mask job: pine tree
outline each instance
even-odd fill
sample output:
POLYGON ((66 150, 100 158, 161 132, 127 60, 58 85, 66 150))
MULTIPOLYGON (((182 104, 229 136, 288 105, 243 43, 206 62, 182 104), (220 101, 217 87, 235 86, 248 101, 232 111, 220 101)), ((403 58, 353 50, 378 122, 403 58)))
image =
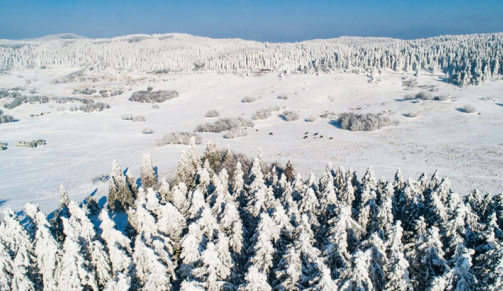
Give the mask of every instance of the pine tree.
POLYGON ((134 201, 133 194, 122 171, 116 161, 114 159, 112 167, 112 173, 110 177, 109 183, 108 206, 110 210, 115 211, 119 211, 126 210, 133 205, 134 201))
POLYGON ((248 270, 245 277, 245 283, 239 286, 238 290, 241 291, 271 291, 272 289, 267 280, 267 276, 261 272, 260 272, 258 268, 252 265, 248 270))
POLYGON ((106 243, 107 247, 113 274, 122 274, 127 275, 130 270, 132 265, 132 261, 130 256, 131 252, 131 243, 130 239, 125 236, 119 231, 115 227, 115 223, 110 219, 109 214, 105 206, 100 213, 99 218, 101 222, 100 226, 101 230, 101 237, 106 243))
POLYGON ((206 290, 221 290, 225 284, 225 282, 230 275, 230 269, 220 260, 218 252, 216 251, 214 243, 209 242, 206 248, 201 255, 201 264, 199 267, 192 270, 192 275, 201 281, 206 290))
POLYGON ((188 232, 183 238, 181 242, 181 255, 180 253, 181 264, 179 272, 181 277, 185 278, 190 275, 191 271, 195 268, 196 264, 200 261, 200 258, 202 250, 201 244, 203 240, 203 235, 199 227, 196 223, 191 223, 188 228, 188 232))
POLYGON ((126 276, 123 274, 119 273, 115 279, 111 281, 110 280, 104 290, 105 291, 124 291, 129 290, 131 286, 130 277, 126 276))
POLYGON ((42 278, 43 290, 56 290, 57 283, 54 277, 57 264, 59 259, 57 255, 60 247, 50 232, 50 225, 44 213, 41 212, 36 205, 29 203, 25 205, 26 213, 32 220, 34 222, 36 229, 35 237, 33 242, 34 248, 34 255, 35 255, 39 272, 42 278))
POLYGON ((473 250, 465 248, 463 244, 460 244, 456 249, 456 253, 453 259, 453 266, 451 270, 444 276, 448 287, 446 290, 453 291, 463 291, 474 290, 477 280, 471 269, 472 263, 472 256, 475 252, 473 250))
POLYGON ((74 228, 67 219, 63 217, 62 220, 64 226, 65 238, 60 261, 57 266, 55 274, 56 282, 58 282, 58 290, 98 290, 98 287, 96 283, 96 279, 90 270, 88 263, 81 254, 81 245, 79 244, 77 234, 74 228))
POLYGON ((160 290, 169 290, 171 287, 172 281, 177 278, 170 276, 171 272, 167 266, 162 263, 160 259, 156 254, 153 249, 149 248, 144 242, 141 235, 138 235, 135 240, 135 244, 133 256, 134 268, 134 274, 138 282, 133 284, 133 288, 141 288, 141 290, 149 290, 153 291, 160 290))
POLYGON ((342 272, 340 278, 340 290, 345 291, 353 291, 366 290, 370 291, 375 290, 370 277, 368 270, 371 258, 371 252, 369 251, 363 252, 358 250, 352 258, 350 267, 342 272))
POLYGON ((389 230, 387 235, 388 239, 386 243, 387 249, 388 264, 385 281, 386 282, 383 290, 389 291, 393 290, 406 291, 412 291, 413 289, 410 281, 408 268, 409 264, 403 253, 403 246, 402 242, 403 230, 401 226, 401 221, 397 221, 393 227, 389 230))
MULTIPOLYGON (((0 226, 0 239, 8 249, 12 260, 12 277, 11 286, 12 290, 35 290, 38 286, 37 269, 36 271, 35 264, 36 258, 32 252, 33 251, 32 244, 30 237, 26 230, 21 224, 16 214, 8 207, 3 214, 3 222, 0 226)), ((10 261, 7 258, 6 261, 10 261)))
POLYGON ((148 153, 143 155, 142 163, 141 176, 141 186, 146 189, 152 187, 157 184, 157 175, 152 162, 151 155, 148 153))
POLYGON ((281 259, 275 273, 277 280, 276 286, 274 288, 275 290, 284 291, 291 290, 293 291, 300 290, 299 285, 300 278, 302 274, 302 263, 300 255, 294 247, 290 247, 285 253, 281 259))
POLYGON ((11 291, 11 287, 13 268, 14 263, 11 258, 8 252, 8 250, 1 240, 0 241, 0 290, 11 291))

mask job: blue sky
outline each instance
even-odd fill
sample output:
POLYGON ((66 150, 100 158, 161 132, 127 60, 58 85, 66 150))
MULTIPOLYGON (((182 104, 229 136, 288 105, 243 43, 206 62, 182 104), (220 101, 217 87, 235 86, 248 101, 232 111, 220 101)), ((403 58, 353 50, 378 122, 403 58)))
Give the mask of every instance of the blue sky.
POLYGON ((448 34, 503 32, 503 0, 438 0, 434 1, 428 0, 419 1, 413 0, 354 0, 350 1, 294 0, 287 1, 261 0, 250 1, 240 0, 218 0, 214 1, 188 0, 177 1, 145 0, 68 0, 0 0, 0 38, 18 39, 38 37, 51 34, 70 32, 93 38, 117 36, 131 34, 144 33, 148 34, 177 32, 219 38, 239 38, 272 42, 293 41, 344 36, 382 36, 409 39, 448 34))

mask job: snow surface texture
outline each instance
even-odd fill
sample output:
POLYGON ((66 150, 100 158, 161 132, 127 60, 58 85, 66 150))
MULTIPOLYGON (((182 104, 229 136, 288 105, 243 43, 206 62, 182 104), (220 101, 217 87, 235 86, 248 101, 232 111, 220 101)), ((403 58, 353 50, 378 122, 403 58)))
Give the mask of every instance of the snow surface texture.
POLYGON ((49 218, 32 203, 25 204, 25 222, 9 208, 4 211, 0 227, 0 289, 5 290, 138 290, 147 291, 170 290, 221 290, 254 291, 278 290, 411 291, 467 291, 471 290, 500 291, 503 287, 503 195, 484 196, 474 191, 463 197, 451 191, 450 182, 436 173, 431 176, 423 175, 416 181, 404 178, 399 170, 391 181, 378 180, 370 167, 360 179, 353 171, 339 167, 334 169, 329 163, 319 179, 312 174, 306 179, 297 174, 289 161, 284 169, 267 164, 260 150, 253 162, 247 161, 245 171, 230 148, 223 151, 210 142, 202 155, 198 151, 194 140, 183 154, 171 184, 164 179, 159 182, 150 154, 143 155, 141 174, 138 180, 113 161, 107 202, 100 207, 92 196, 81 204, 70 200, 64 187, 60 186, 60 207, 49 218))
MULTIPOLYGON (((224 147, 229 144, 238 152, 251 155, 260 147, 268 160, 284 163, 291 158, 300 173, 318 172, 326 162, 353 168, 360 174, 371 165, 379 176, 391 177, 399 167, 406 176, 419 176, 422 172, 432 173, 437 170, 452 181, 455 191, 468 192, 476 188, 483 192, 499 193, 503 187, 503 92, 503 84, 495 77, 478 86, 461 87, 445 82, 449 76, 439 70, 416 72, 410 67, 408 72, 382 70, 371 74, 344 74, 345 69, 330 71, 334 74, 290 74, 298 68, 293 59, 301 59, 302 45, 313 48, 313 54, 327 51, 320 48, 325 44, 347 48, 346 44, 357 41, 363 48, 392 46, 401 47, 410 42, 386 39, 363 39, 347 38, 282 45, 292 48, 289 61, 267 61, 268 66, 281 70, 282 74, 260 71, 259 56, 273 56, 253 53, 253 47, 262 49, 278 48, 279 44, 265 44, 235 40, 214 40, 184 35, 173 35, 167 38, 147 36, 130 41, 132 37, 103 40, 62 40, 47 43, 23 42, 34 52, 30 54, 24 47, 13 49, 5 44, 20 43, 15 41, 1 41, 0 60, 5 61, 11 70, 0 73, 0 88, 9 89, 7 93, 0 89, 0 108, 18 121, 0 124, 0 141, 10 145, 7 150, 1 151, 0 174, 1 209, 8 206, 18 211, 28 200, 38 204, 43 211, 52 211, 57 205, 57 190, 61 183, 65 184, 72 199, 80 201, 95 191, 98 198, 106 194, 106 185, 92 182, 93 177, 108 173, 111 158, 129 165, 131 173, 138 174, 140 162, 135 155, 150 152, 159 165, 159 175, 167 177, 171 175, 183 145, 157 146, 157 141, 172 133, 193 131, 199 125, 217 121, 204 117, 208 110, 217 110, 222 118, 242 118, 249 121, 260 111, 271 107, 271 117, 257 118, 245 137, 225 139, 226 129, 219 133, 200 132, 203 147, 208 141, 218 142, 224 147), (162 74, 146 73, 173 63, 180 67, 169 71, 193 71, 185 64, 193 62, 198 53, 191 53, 187 43, 193 43, 195 47, 208 43, 223 51, 231 50, 240 56, 248 55, 251 71, 225 74, 210 72, 218 67, 223 72, 233 72, 248 65, 227 65, 213 68, 206 62, 206 73, 162 74), (370 132, 353 132, 342 129, 337 121, 340 113, 380 114, 400 123, 370 132), (153 92, 176 90, 180 96, 158 104, 141 103, 127 101, 134 92, 144 91, 150 87, 153 92), (132 62, 127 66, 105 59, 96 66, 91 66, 98 53, 93 47, 107 48, 132 62), (67 57, 55 62, 44 59, 45 53, 58 58, 74 52, 85 43, 89 44, 88 58, 67 57), (88 113, 70 110, 86 105, 87 101, 111 106, 107 109, 88 113), (16 93, 26 97, 46 96, 41 103, 32 98, 12 109, 3 108, 19 97, 16 93), (45 139, 47 145, 32 149, 15 147, 18 142, 45 139), (300 113, 297 121, 286 122, 279 116, 286 110, 300 113), (425 91, 434 96, 433 100, 405 99, 408 94, 414 96, 425 91), (123 115, 144 116, 146 122, 126 122, 120 119, 123 115), (101 90, 120 91, 124 94, 102 98, 101 90), (74 90, 97 90, 93 95, 73 95, 74 90), (460 109, 471 104, 478 112, 467 114, 460 109), (149 57, 149 48, 163 56, 159 60, 149 57), (258 98, 255 103, 241 103, 246 96, 258 98), (134 54, 141 46, 147 50, 146 54, 134 54), (141 134, 144 128, 150 128, 154 134, 141 134), (15 69, 30 66, 31 61, 38 63, 31 69, 15 69), (418 114, 414 119, 403 115, 410 112, 418 114), (304 122, 312 116, 319 117, 313 122, 304 122), (417 80, 403 85, 403 80, 417 80), (68 64, 88 67, 67 67, 68 64), (289 96, 281 100, 277 96, 289 96)), ((501 34, 436 38, 410 43, 442 43, 456 49, 462 43, 471 43, 494 38, 494 46, 480 52, 480 57, 487 55, 493 57, 492 48, 499 48, 501 34)), ((363 72, 354 61, 351 72, 363 72)), ((210 51, 201 48, 201 53, 210 55, 210 51)), ((316 72, 315 66, 305 72, 316 72)), ((284 57, 279 49, 276 55, 284 57)))

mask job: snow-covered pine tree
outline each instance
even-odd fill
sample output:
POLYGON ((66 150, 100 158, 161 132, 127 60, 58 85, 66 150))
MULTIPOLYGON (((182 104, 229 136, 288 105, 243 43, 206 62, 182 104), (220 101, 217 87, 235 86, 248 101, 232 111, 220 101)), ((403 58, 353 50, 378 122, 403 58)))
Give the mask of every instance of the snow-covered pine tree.
POLYGON ((10 291, 12 290, 11 285, 12 280, 13 266, 14 264, 8 252, 8 250, 1 240, 0 241, 0 288, 1 290, 10 291))
POLYGON ((58 285, 58 290, 98 290, 98 286, 94 275, 91 271, 88 261, 82 256, 81 251, 82 247, 79 242, 78 235, 72 225, 68 220, 69 219, 63 217, 62 219, 65 235, 65 239, 60 257, 61 257, 55 272, 55 278, 58 285))
POLYGON ((340 291, 357 291, 362 290, 371 291, 376 290, 373 285, 369 272, 368 272, 371 259, 371 251, 369 250, 364 252, 359 250, 352 256, 351 262, 351 266, 343 271, 340 276, 340 291))
MULTIPOLYGON (((206 249, 202 253, 200 258, 201 262, 200 266, 192 270, 191 274, 200 281, 206 290, 222 290, 226 282, 230 275, 230 268, 223 262, 221 260, 213 242, 208 242, 206 249)), ((230 288, 231 286, 226 287, 230 288)))
POLYGON ((245 278, 245 282, 239 286, 238 290, 241 291, 271 291, 272 289, 268 282, 267 276, 261 272, 260 272, 258 268, 252 265, 248 269, 245 278))
POLYGON ((396 290, 399 291, 412 291, 413 289, 410 280, 408 266, 409 268, 409 263, 405 257, 402 243, 403 231, 401 225, 401 221, 396 221, 395 225, 388 231, 386 244, 387 248, 386 253, 387 253, 388 261, 385 283, 383 290, 388 291, 396 290))
POLYGON ((177 279, 170 274, 171 272, 168 267, 161 262, 161 260, 154 250, 147 246, 143 240, 142 235, 138 235, 135 240, 134 253, 133 252, 134 274, 136 281, 132 284, 132 288, 144 290, 146 291, 169 290, 172 285, 172 280, 177 279))
POLYGON ((36 267, 36 258, 33 253, 32 241, 28 233, 19 220, 19 219, 12 209, 8 208, 3 213, 3 223, 0 224, 0 239, 8 249, 13 263, 11 287, 12 290, 36 290, 40 284, 39 279, 37 275, 38 271, 36 267))
POLYGON ((117 277, 120 274, 128 275, 132 266, 131 252, 131 240, 115 228, 115 223, 111 220, 106 207, 104 207, 99 215, 101 232, 101 237, 106 243, 112 269, 112 273, 117 277))
POLYGON ((49 291, 53 290, 57 290, 57 283, 55 280, 55 272, 58 261, 58 253, 60 247, 52 235, 50 229, 50 225, 47 220, 46 215, 39 210, 38 206, 30 203, 25 205, 26 213, 32 220, 35 225, 36 231, 33 243, 34 249, 34 254, 36 258, 38 270, 42 279, 42 288, 49 291))
POLYGON ((145 189, 150 188, 157 184, 157 174, 153 165, 150 153, 148 153, 143 155, 141 173, 141 186, 145 189))
POLYGON ((127 182, 126 178, 117 162, 113 159, 112 168, 112 174, 110 175, 109 186, 109 192, 107 201, 109 209, 113 211, 121 211, 126 210, 133 205, 134 201, 133 194, 127 182))
POLYGON ((301 258, 299 252, 295 248, 291 245, 282 257, 278 265, 278 267, 275 271, 275 275, 277 279, 274 289, 280 291, 295 291, 300 290, 299 282, 302 274, 302 263, 301 258))

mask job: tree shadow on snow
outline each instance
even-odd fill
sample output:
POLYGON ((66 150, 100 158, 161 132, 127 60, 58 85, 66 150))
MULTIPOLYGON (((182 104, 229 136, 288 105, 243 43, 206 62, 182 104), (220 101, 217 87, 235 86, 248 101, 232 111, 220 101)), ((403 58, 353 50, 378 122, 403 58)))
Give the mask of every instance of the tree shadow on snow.
POLYGON ((331 120, 328 122, 331 126, 332 125, 337 128, 342 129, 343 129, 339 121, 335 120, 331 120))
POLYGON ((0 206, 2 206, 9 200, 7 199, 2 199, 4 200, 0 200, 0 206))
POLYGON ((503 107, 503 103, 496 103, 496 105, 501 106, 503 107))

